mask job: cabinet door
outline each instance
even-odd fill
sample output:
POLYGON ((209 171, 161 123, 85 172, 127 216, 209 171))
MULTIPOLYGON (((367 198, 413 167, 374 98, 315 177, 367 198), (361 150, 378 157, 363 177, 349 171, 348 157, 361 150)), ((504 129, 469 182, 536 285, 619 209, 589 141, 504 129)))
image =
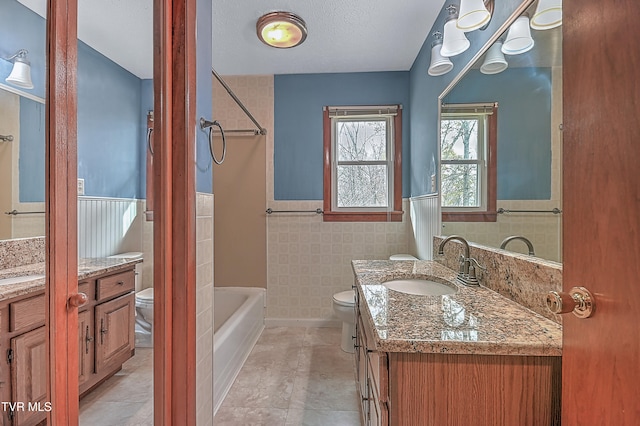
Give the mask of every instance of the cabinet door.
POLYGON ((86 310, 78 313, 78 330, 79 370, 79 384, 82 393, 82 385, 90 379, 93 372, 94 358, 95 349, 94 342, 94 328, 92 318, 93 310, 86 310))
POLYGON ((11 365, 12 389, 12 402, 19 404, 14 411, 14 424, 21 425, 33 425, 38 423, 46 417, 45 405, 47 388, 47 378, 46 365, 48 358, 46 347, 46 336, 45 327, 41 327, 11 339, 11 348, 13 352, 13 359, 11 365))
POLYGON ((95 306, 95 332, 96 344, 95 363, 96 373, 100 374, 115 365, 118 366, 131 357, 135 346, 134 326, 135 304, 134 292, 95 306))

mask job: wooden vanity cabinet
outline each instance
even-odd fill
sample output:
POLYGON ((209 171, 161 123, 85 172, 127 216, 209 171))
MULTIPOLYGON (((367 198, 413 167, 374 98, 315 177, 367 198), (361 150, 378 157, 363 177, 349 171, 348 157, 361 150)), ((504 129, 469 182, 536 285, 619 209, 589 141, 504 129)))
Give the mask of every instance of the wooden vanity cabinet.
MULTIPOLYGON (((46 366, 49 358, 46 351, 45 304, 44 291, 0 301, 0 347, 5 355, 5 362, 0 364, 0 401, 5 402, 0 413, 0 425, 36 425, 45 420, 47 411, 46 398, 46 366), (24 403, 23 407, 15 404, 24 403)), ((79 292, 86 293, 89 301, 78 310, 79 395, 85 394, 121 369, 122 364, 134 354, 135 346, 134 324, 135 320, 134 271, 133 265, 92 279, 78 282, 79 292)))
POLYGON ((364 426, 382 425, 407 426, 420 425, 429 426, 464 425, 485 426, 514 425, 525 426, 560 425, 561 357, 387 352, 376 350, 371 329, 367 327, 363 312, 366 307, 356 291, 356 366, 357 388, 361 401, 361 419, 364 426))

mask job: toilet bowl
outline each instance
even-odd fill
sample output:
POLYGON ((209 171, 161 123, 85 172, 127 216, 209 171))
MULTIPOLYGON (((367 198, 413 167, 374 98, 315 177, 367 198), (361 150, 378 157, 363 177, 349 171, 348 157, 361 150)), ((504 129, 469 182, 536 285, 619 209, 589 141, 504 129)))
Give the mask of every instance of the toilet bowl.
POLYGON ((342 327, 341 349, 348 353, 354 353, 355 321, 355 293, 353 289, 333 294, 333 309, 337 317, 343 322, 342 327))
POLYGON ((154 292, 153 288, 148 288, 135 293, 136 318, 135 323, 136 346, 141 347, 152 347, 153 335, 153 321, 154 305, 153 300, 154 292))

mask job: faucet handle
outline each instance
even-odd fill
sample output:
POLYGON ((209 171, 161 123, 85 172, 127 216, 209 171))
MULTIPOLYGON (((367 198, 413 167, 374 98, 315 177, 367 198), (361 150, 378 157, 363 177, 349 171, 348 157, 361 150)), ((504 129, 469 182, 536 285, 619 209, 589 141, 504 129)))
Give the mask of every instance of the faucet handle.
POLYGON ((467 260, 469 261, 470 267, 476 268, 474 267, 476 267, 484 271, 488 270, 487 269, 481 265, 479 263, 475 258, 468 258, 467 260))

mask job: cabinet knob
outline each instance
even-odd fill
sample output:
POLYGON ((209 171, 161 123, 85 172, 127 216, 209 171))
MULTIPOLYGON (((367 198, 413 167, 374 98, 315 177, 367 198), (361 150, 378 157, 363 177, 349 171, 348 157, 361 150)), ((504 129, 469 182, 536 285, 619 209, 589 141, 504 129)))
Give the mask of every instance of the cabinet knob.
POLYGON ((88 299, 87 295, 85 293, 79 292, 80 293, 73 294, 69 297, 68 302, 68 306, 71 307, 75 307, 77 308, 82 306, 87 303, 88 299))
POLYGON ((547 308, 553 313, 558 314, 562 314, 572 312, 579 318, 588 318, 593 314, 595 307, 595 301, 591 293, 585 287, 573 287, 568 293, 551 291, 547 294, 546 301, 547 308))

